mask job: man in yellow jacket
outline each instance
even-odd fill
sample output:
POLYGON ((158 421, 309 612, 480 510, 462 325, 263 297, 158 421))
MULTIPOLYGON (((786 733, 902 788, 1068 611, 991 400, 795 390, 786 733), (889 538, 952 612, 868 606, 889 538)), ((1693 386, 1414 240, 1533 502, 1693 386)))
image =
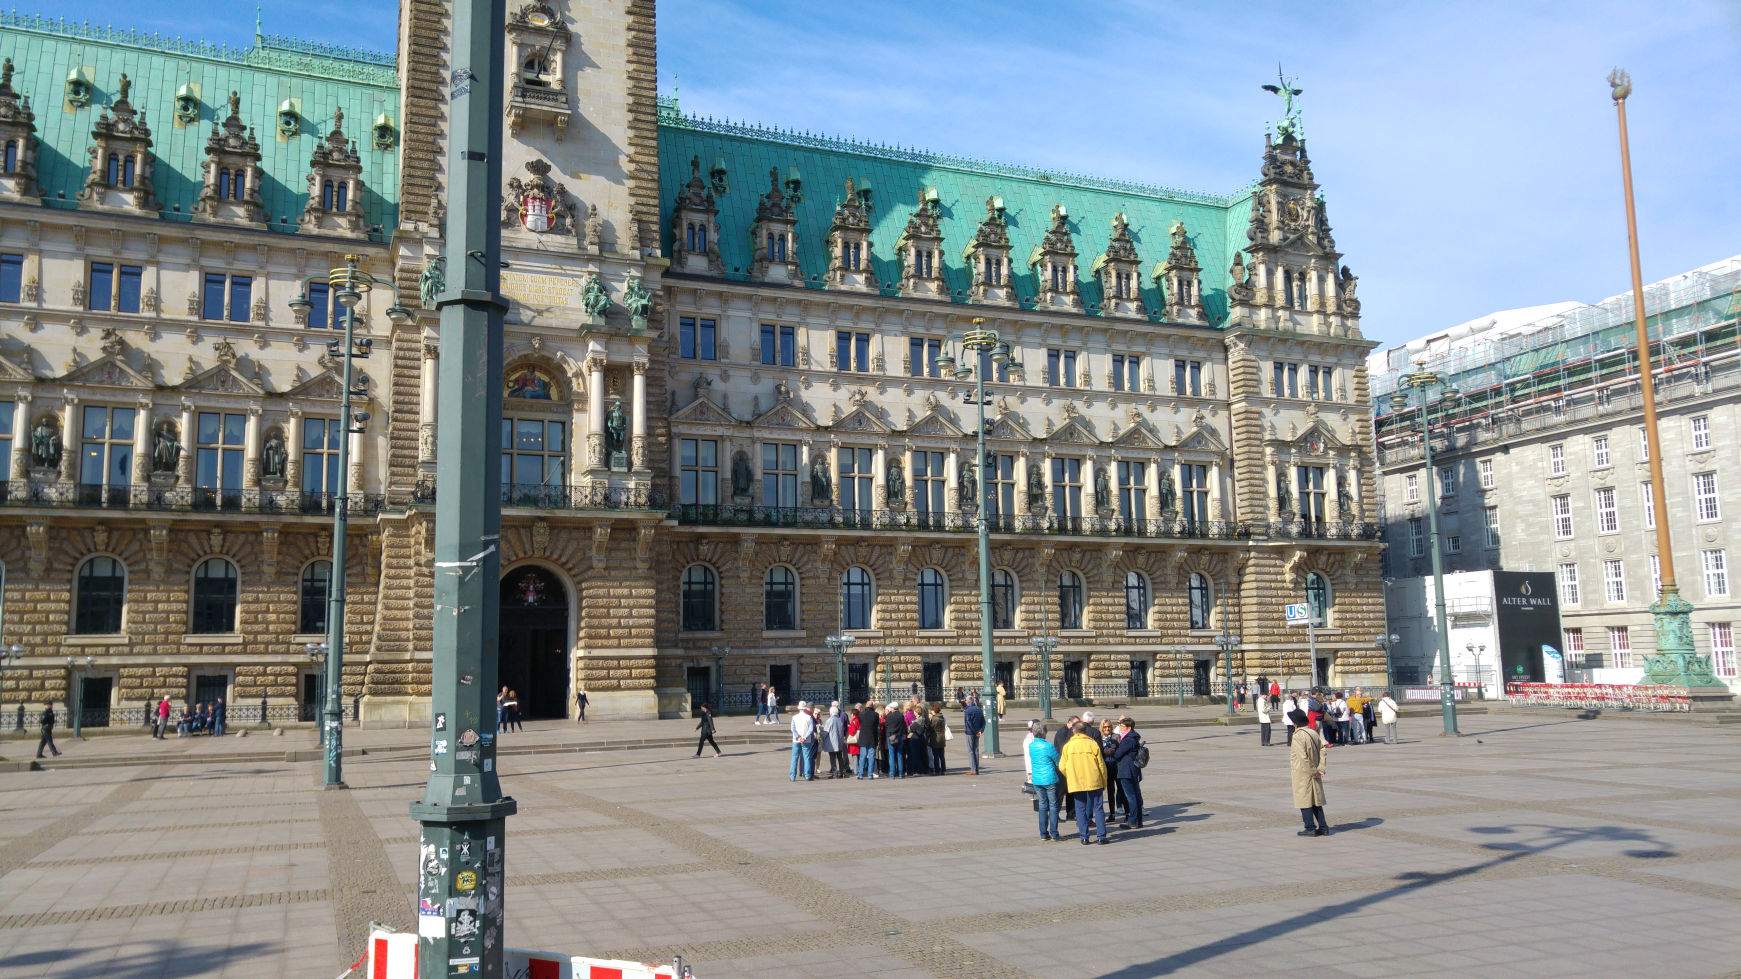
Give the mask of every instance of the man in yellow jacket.
POLYGON ((1096 843, 1103 845, 1107 843, 1106 822, 1103 801, 1106 773, 1106 767, 1100 744, 1096 739, 1088 734, 1088 725, 1079 721, 1073 727, 1073 736, 1065 743, 1058 766, 1074 799, 1077 824, 1082 845, 1089 845, 1089 823, 1091 817, 1097 837, 1096 843))

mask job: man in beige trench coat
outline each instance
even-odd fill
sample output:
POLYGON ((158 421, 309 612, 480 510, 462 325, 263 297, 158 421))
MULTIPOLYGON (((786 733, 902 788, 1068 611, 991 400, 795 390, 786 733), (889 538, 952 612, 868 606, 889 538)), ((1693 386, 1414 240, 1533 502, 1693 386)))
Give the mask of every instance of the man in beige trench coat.
POLYGON ((1297 836, 1328 836, 1329 832, 1324 811, 1325 795, 1322 779, 1326 771, 1327 756, 1322 735, 1310 727, 1305 712, 1296 710, 1289 714, 1295 725, 1295 733, 1290 745, 1290 774, 1294 804, 1299 808, 1305 827, 1297 836))

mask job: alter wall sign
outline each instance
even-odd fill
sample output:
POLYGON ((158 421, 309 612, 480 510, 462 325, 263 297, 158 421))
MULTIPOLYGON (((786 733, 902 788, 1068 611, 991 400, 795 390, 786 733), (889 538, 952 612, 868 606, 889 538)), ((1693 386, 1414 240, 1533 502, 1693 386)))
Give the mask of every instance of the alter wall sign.
POLYGON ((1502 682, 1547 682, 1544 667, 1544 647, 1558 647, 1561 636, 1556 574, 1552 572, 1516 572, 1494 571, 1495 625, 1498 634, 1502 682))

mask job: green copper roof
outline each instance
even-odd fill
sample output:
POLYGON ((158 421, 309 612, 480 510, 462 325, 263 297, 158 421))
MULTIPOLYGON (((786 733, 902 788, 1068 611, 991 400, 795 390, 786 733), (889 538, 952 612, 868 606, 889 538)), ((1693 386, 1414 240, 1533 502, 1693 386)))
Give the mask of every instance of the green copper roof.
POLYGON ((113 102, 122 72, 133 82, 129 100, 145 117, 153 138, 155 190, 165 219, 189 221, 203 181, 201 166, 214 121, 227 116, 230 91, 240 94, 240 118, 255 129, 266 177, 262 197, 272 230, 292 232, 306 200, 308 163, 317 143, 331 127, 334 107, 344 109, 344 130, 362 159, 364 192, 361 202, 367 224, 384 230, 370 236, 382 241, 397 223, 398 141, 386 151, 374 149, 370 125, 383 111, 402 127, 393 56, 261 36, 246 50, 96 27, 11 12, 0 12, 0 56, 14 60, 14 88, 30 97, 39 136, 38 176, 49 206, 72 208, 87 174, 91 129, 105 106, 113 102), (67 74, 86 66, 95 88, 90 106, 70 112, 65 99, 67 74), (180 127, 174 117, 174 93, 189 82, 199 87, 199 119, 180 127), (277 107, 291 99, 300 100, 299 134, 281 139, 276 128, 277 107))
POLYGON ((916 208, 922 188, 935 187, 940 199, 947 288, 966 296, 972 279, 960 256, 986 214, 985 201, 995 195, 1003 198, 1018 292, 1028 302, 1038 288, 1027 260, 1048 229, 1053 204, 1065 205, 1077 253, 1083 303, 1097 307, 1102 297, 1089 269, 1110 238, 1113 214, 1123 211, 1141 260, 1144 300, 1153 317, 1162 306, 1150 273, 1168 255, 1170 225, 1182 221, 1197 254, 1205 309, 1212 324, 1224 320, 1232 252, 1243 245, 1250 193, 1221 197, 1134 183, 968 160, 929 153, 682 116, 673 102, 661 99, 659 137, 662 225, 668 237, 672 204, 690 178, 690 160, 699 156, 704 180, 715 158, 722 158, 728 172, 728 193, 718 197, 721 256, 731 278, 745 278, 753 257, 750 233, 759 199, 768 191, 770 168, 777 168, 783 183, 793 166, 801 173, 803 201, 797 205, 799 260, 806 279, 818 289, 827 266, 825 236, 849 177, 860 187, 868 180, 873 193, 872 240, 877 279, 895 283, 901 274, 895 244, 916 208))

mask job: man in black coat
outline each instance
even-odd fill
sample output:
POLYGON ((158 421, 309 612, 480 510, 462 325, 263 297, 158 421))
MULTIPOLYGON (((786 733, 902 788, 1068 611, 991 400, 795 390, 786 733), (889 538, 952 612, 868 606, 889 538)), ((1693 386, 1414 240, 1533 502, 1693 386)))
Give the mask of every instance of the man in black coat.
POLYGON ((859 728, 854 737, 859 748, 857 779, 875 778, 877 752, 881 731, 881 722, 875 706, 867 701, 857 714, 859 728))
MULTIPOLYGON (((1077 715, 1073 715, 1053 734, 1052 743, 1061 756, 1064 745, 1073 735, 1073 729, 1075 725, 1081 718, 1077 715)), ((1060 799, 1059 807, 1065 819, 1074 819, 1074 800, 1066 785, 1057 793, 1060 799)))
POLYGON ((1137 765, 1140 741, 1136 733, 1134 720, 1127 716, 1119 718, 1116 729, 1119 739, 1111 758, 1117 779, 1125 801, 1125 820, 1120 824, 1121 828, 1135 827, 1142 828, 1144 807, 1140 786, 1143 770, 1137 765))
POLYGON ((45 706, 39 718, 40 738, 36 756, 39 759, 43 757, 43 751, 45 747, 52 752, 53 756, 57 757, 61 754, 53 742, 52 733, 56 720, 56 716, 51 702, 45 706))

